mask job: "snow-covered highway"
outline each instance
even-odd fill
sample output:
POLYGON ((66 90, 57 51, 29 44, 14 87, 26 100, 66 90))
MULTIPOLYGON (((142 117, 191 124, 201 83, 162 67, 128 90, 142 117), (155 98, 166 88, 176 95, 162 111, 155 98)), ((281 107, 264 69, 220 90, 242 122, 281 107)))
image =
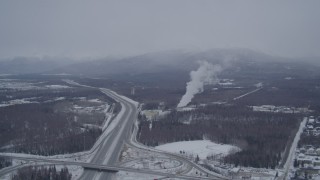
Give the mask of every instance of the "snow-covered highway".
MULTIPOLYGON (((72 165, 81 166, 90 171, 91 168, 93 172, 98 173, 96 172, 103 173, 109 172, 113 173, 119 171, 124 171, 137 173, 155 175, 166 177, 174 178, 189 179, 208 179, 212 180, 218 178, 202 177, 197 177, 186 175, 180 175, 167 173, 156 171, 152 171, 148 169, 137 169, 124 167, 114 166, 103 165, 91 163, 80 162, 70 161, 60 160, 48 159, 32 157, 17 157, 10 155, 3 155, 1 156, 15 158, 20 160, 29 161, 44 162, 44 163, 60 165, 72 165)), ((21 164, 23 165, 13 166, 15 167, 6 168, 3 170, 3 174, 0 173, 0 177, 13 169, 15 170, 16 169, 26 165, 27 164, 21 164)), ((97 178, 95 175, 93 179, 97 178)))
MULTIPOLYGON (((133 126, 134 121, 136 120, 137 114, 137 104, 131 101, 127 100, 114 92, 110 91, 111 90, 100 88, 101 91, 121 104, 121 110, 117 117, 113 120, 116 125, 105 130, 110 132, 103 137, 102 141, 93 156, 90 162, 91 163, 105 165, 114 165, 117 161, 122 147, 125 140, 129 139, 131 130, 133 126)), ((79 179, 112 179, 113 173, 109 173, 101 172, 97 173, 97 171, 85 170, 83 174, 79 179)))
MULTIPOLYGON (((138 113, 138 103, 126 97, 120 95, 108 89, 88 86, 79 84, 71 80, 65 80, 65 82, 73 85, 99 89, 100 91, 113 99, 121 105, 121 110, 108 126, 104 130, 102 134, 88 153, 90 157, 86 162, 64 161, 62 160, 30 157, 25 156, 24 158, 32 158, 28 161, 35 161, 40 160, 47 163, 55 164, 78 165, 86 168, 85 169, 79 179, 87 180, 88 179, 115 179, 115 171, 125 171, 137 173, 150 174, 166 177, 172 177, 186 179, 197 179, 197 177, 191 178, 185 175, 155 171, 148 169, 138 169, 123 167, 117 165, 121 151, 125 142, 132 147, 160 153, 168 157, 172 158, 189 167, 183 173, 187 173, 194 168, 198 171, 209 176, 204 179, 227 179, 203 168, 191 161, 178 155, 147 147, 136 141, 137 126, 136 122, 138 113), (110 171, 97 171, 98 168, 104 169, 110 171)), ((12 157, 15 157, 13 154, 12 157)), ((24 157, 16 157, 20 158, 24 157)))

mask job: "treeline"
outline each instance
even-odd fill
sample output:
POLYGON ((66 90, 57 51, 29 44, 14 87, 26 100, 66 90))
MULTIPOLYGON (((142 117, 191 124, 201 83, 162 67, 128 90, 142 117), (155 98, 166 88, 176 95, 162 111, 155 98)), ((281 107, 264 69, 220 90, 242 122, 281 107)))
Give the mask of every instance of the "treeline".
POLYGON ((46 167, 42 166, 43 167, 27 166, 29 167, 25 167, 18 170, 16 174, 12 176, 12 180, 71 180, 72 174, 70 173, 69 172, 67 167, 62 168, 60 171, 57 171, 55 166, 46 167))
POLYGON ((309 79, 303 79, 281 80, 273 81, 270 85, 257 92, 243 98, 237 100, 237 103, 244 105, 261 105, 270 104, 278 106, 304 107, 310 107, 308 108, 314 110, 319 113, 320 103, 320 88, 314 88, 319 86, 319 78, 311 78, 309 79))
POLYGON ((12 165, 12 160, 8 158, 2 157, 0 157, 0 169, 7 167, 12 165))
POLYGON ((228 144, 232 144, 239 147, 243 150, 228 156, 223 159, 224 162, 242 166, 262 167, 273 168, 277 166, 282 157, 282 154, 297 130, 300 118, 296 115, 286 114, 278 114, 259 112, 254 112, 249 108, 241 106, 231 105, 213 105, 200 108, 196 110, 184 112, 173 111, 164 118, 152 122, 152 129, 148 128, 150 123, 140 116, 141 122, 140 121, 138 140, 144 144, 150 146, 155 146, 166 143, 178 141, 183 141, 209 139, 214 142, 228 144))
POLYGON ((10 148, 10 151, 20 153, 24 153, 40 155, 48 156, 52 155, 78 152, 88 150, 92 147, 96 140, 101 134, 101 129, 85 129, 84 132, 79 133, 69 132, 58 137, 48 138, 44 137, 42 138, 38 138, 35 142, 35 140, 29 138, 25 140, 18 144, 14 145, 14 147, 10 148))
POLYGON ((101 133, 101 129, 95 128, 82 127, 82 125, 74 119, 74 114, 69 112, 55 111, 55 103, 47 103, 43 104, 30 104, 18 105, 0 108, 0 113, 2 117, 0 120, 0 147, 7 147, 1 149, 2 151, 19 152, 41 155, 51 155, 65 153, 71 153, 90 149, 96 139, 101 133))
MULTIPOLYGON (((52 89, 35 89, 27 90, 5 89, 0 89, 2 93, 0 93, 0 102, 4 102, 15 99, 20 99, 33 97, 37 97, 38 98, 34 100, 40 102, 49 101, 54 99, 58 97, 64 97, 69 100, 76 97, 86 97, 90 99, 93 99, 98 98, 104 101, 110 103, 108 104, 116 103, 116 101, 100 92, 100 90, 91 88, 79 87, 77 86, 76 88, 71 87, 73 88, 52 89)), ((71 86, 71 85, 62 84, 68 86, 72 87, 71 86)))

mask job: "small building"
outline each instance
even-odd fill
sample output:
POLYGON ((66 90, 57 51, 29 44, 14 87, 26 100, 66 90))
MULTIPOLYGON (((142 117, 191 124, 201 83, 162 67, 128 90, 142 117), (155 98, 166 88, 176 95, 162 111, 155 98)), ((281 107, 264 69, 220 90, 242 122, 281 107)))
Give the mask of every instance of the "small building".
POLYGON ((240 169, 241 168, 235 167, 231 169, 230 172, 231 173, 235 174, 239 173, 240 169))
POLYGON ((316 153, 315 149, 312 147, 310 147, 306 152, 307 155, 315 155, 316 153))
POLYGON ((313 130, 314 126, 313 128, 313 125, 307 125, 307 129, 309 130, 313 130))
POLYGON ((308 168, 301 168, 298 170, 297 171, 298 175, 303 176, 305 175, 305 173, 309 175, 313 175, 318 174, 320 173, 320 169, 318 168, 310 167, 306 167, 308 168))
POLYGON ((159 111, 153 110, 145 110, 141 113, 144 115, 145 115, 148 120, 151 120, 157 118, 159 115, 159 111))
POLYGON ((298 158, 302 158, 300 159, 305 158, 305 154, 301 153, 298 155, 298 158))
POLYGON ((311 118, 309 118, 308 123, 313 124, 315 121, 315 119, 311 118))
POLYGON ((314 160, 313 162, 313 166, 320 166, 320 160, 314 160))
POLYGON ((302 154, 306 152, 306 149, 303 147, 299 149, 299 152, 302 153, 302 154))
POLYGON ((315 126, 313 127, 320 127, 320 121, 316 121, 313 125, 315 126))
POLYGON ((306 158, 298 158, 298 159, 299 164, 303 165, 302 164, 305 166, 311 165, 312 164, 313 166, 313 160, 310 158, 304 157, 306 158))
POLYGON ((311 133, 315 136, 319 136, 320 134, 320 132, 318 131, 314 131, 311 133))

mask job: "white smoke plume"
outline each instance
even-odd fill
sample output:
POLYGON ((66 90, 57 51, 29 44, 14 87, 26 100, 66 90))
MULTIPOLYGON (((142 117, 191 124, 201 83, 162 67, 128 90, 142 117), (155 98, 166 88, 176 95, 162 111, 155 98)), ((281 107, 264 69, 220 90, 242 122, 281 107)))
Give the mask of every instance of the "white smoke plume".
POLYGON ((222 70, 221 66, 219 65, 214 65, 205 61, 201 61, 200 63, 199 61, 200 67, 195 71, 191 71, 190 74, 191 81, 187 83, 186 89, 186 93, 184 94, 177 107, 183 107, 187 105, 190 103, 196 93, 197 94, 203 92, 204 88, 204 85, 214 84, 218 82, 217 74, 221 72, 222 70))

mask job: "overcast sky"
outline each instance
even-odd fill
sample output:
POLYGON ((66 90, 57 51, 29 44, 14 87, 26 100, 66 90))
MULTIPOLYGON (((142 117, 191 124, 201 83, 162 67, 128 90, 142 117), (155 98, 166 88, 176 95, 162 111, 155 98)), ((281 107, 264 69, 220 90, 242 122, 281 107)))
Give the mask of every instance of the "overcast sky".
POLYGON ((123 56, 149 52, 175 49, 204 50, 214 48, 227 48, 232 47, 248 48, 276 55, 295 57, 296 56, 320 56, 320 0, 263 0, 222 0, 218 1, 212 0, 129 0, 125 1, 117 0, 111 1, 103 0, 0 0, 0 58, 19 56, 53 56, 82 57, 123 56))

